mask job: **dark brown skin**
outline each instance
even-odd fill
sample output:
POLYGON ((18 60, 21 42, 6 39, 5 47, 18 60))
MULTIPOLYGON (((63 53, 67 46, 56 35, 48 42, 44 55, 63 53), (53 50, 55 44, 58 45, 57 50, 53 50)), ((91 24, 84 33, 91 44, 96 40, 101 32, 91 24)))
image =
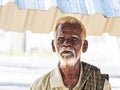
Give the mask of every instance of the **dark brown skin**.
POLYGON ((77 83, 79 79, 80 69, 80 59, 81 55, 80 57, 79 52, 82 50, 84 52, 86 52, 88 45, 87 39, 86 41, 85 39, 83 44, 82 42, 81 31, 81 27, 79 25, 73 24, 61 24, 63 25, 59 25, 57 28, 55 42, 56 40, 55 44, 53 40, 52 45, 53 51, 57 51, 59 52, 62 47, 69 47, 73 48, 75 52, 75 56, 73 57, 75 57, 79 56, 79 57, 75 65, 73 66, 66 65, 65 67, 60 67, 59 65, 62 76, 63 80, 65 86, 69 88, 71 90, 72 90, 73 86, 74 88, 77 83), (55 45, 56 47, 57 50, 55 50, 55 45))
POLYGON ((66 68, 60 68, 60 70, 62 75, 63 81, 66 87, 72 88, 75 87, 75 86, 77 83, 79 79, 80 69, 80 64, 79 59, 75 66, 71 67, 70 66, 66 66, 66 68))

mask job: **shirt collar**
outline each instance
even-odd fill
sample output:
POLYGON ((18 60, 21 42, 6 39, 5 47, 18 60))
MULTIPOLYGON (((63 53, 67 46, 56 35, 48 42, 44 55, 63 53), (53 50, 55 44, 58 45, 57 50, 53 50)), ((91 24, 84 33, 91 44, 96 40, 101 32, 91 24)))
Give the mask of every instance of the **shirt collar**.
MULTIPOLYGON (((65 87, 65 86, 63 82, 61 74, 58 66, 52 71, 52 72, 50 76, 50 82, 51 88, 60 87, 65 87)), ((81 77, 83 71, 82 68, 82 63, 81 65, 80 75, 77 85, 73 88, 77 88, 80 87, 81 77)))
POLYGON ((75 88, 79 88, 81 84, 81 79, 83 71, 82 62, 81 63, 81 68, 80 72, 79 76, 80 74, 79 79, 77 85, 76 84, 75 88))
POLYGON ((52 72, 50 76, 51 78, 50 77, 50 82, 51 88, 59 87, 63 87, 64 85, 60 71, 58 65, 57 68, 55 68, 52 72))

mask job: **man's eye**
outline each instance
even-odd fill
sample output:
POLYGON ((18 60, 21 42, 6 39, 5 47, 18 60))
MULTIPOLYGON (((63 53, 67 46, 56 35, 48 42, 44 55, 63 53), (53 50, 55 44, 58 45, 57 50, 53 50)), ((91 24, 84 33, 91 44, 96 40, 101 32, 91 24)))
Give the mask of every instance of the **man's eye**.
POLYGON ((58 40, 56 41, 63 42, 64 40, 64 38, 58 38, 58 40))
POLYGON ((74 41, 78 41, 78 39, 74 37, 72 37, 71 40, 74 41))

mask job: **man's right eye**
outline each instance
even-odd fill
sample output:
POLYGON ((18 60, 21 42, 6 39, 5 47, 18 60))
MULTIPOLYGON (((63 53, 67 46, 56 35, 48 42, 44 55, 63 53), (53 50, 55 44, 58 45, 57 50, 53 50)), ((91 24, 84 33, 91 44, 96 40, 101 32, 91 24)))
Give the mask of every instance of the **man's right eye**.
POLYGON ((60 39, 59 37, 57 41, 59 42, 63 42, 65 39, 62 37, 60 37, 60 39))

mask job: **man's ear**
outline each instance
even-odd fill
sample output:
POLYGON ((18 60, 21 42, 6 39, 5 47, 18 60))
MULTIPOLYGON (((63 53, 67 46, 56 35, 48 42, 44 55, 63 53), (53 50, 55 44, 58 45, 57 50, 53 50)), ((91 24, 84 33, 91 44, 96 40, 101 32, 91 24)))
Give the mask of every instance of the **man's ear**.
POLYGON ((89 41, 85 40, 82 48, 82 52, 85 53, 87 51, 88 47, 88 42, 89 41))
POLYGON ((52 43, 52 48, 53 52, 56 52, 54 44, 54 40, 53 39, 51 45, 52 43))

